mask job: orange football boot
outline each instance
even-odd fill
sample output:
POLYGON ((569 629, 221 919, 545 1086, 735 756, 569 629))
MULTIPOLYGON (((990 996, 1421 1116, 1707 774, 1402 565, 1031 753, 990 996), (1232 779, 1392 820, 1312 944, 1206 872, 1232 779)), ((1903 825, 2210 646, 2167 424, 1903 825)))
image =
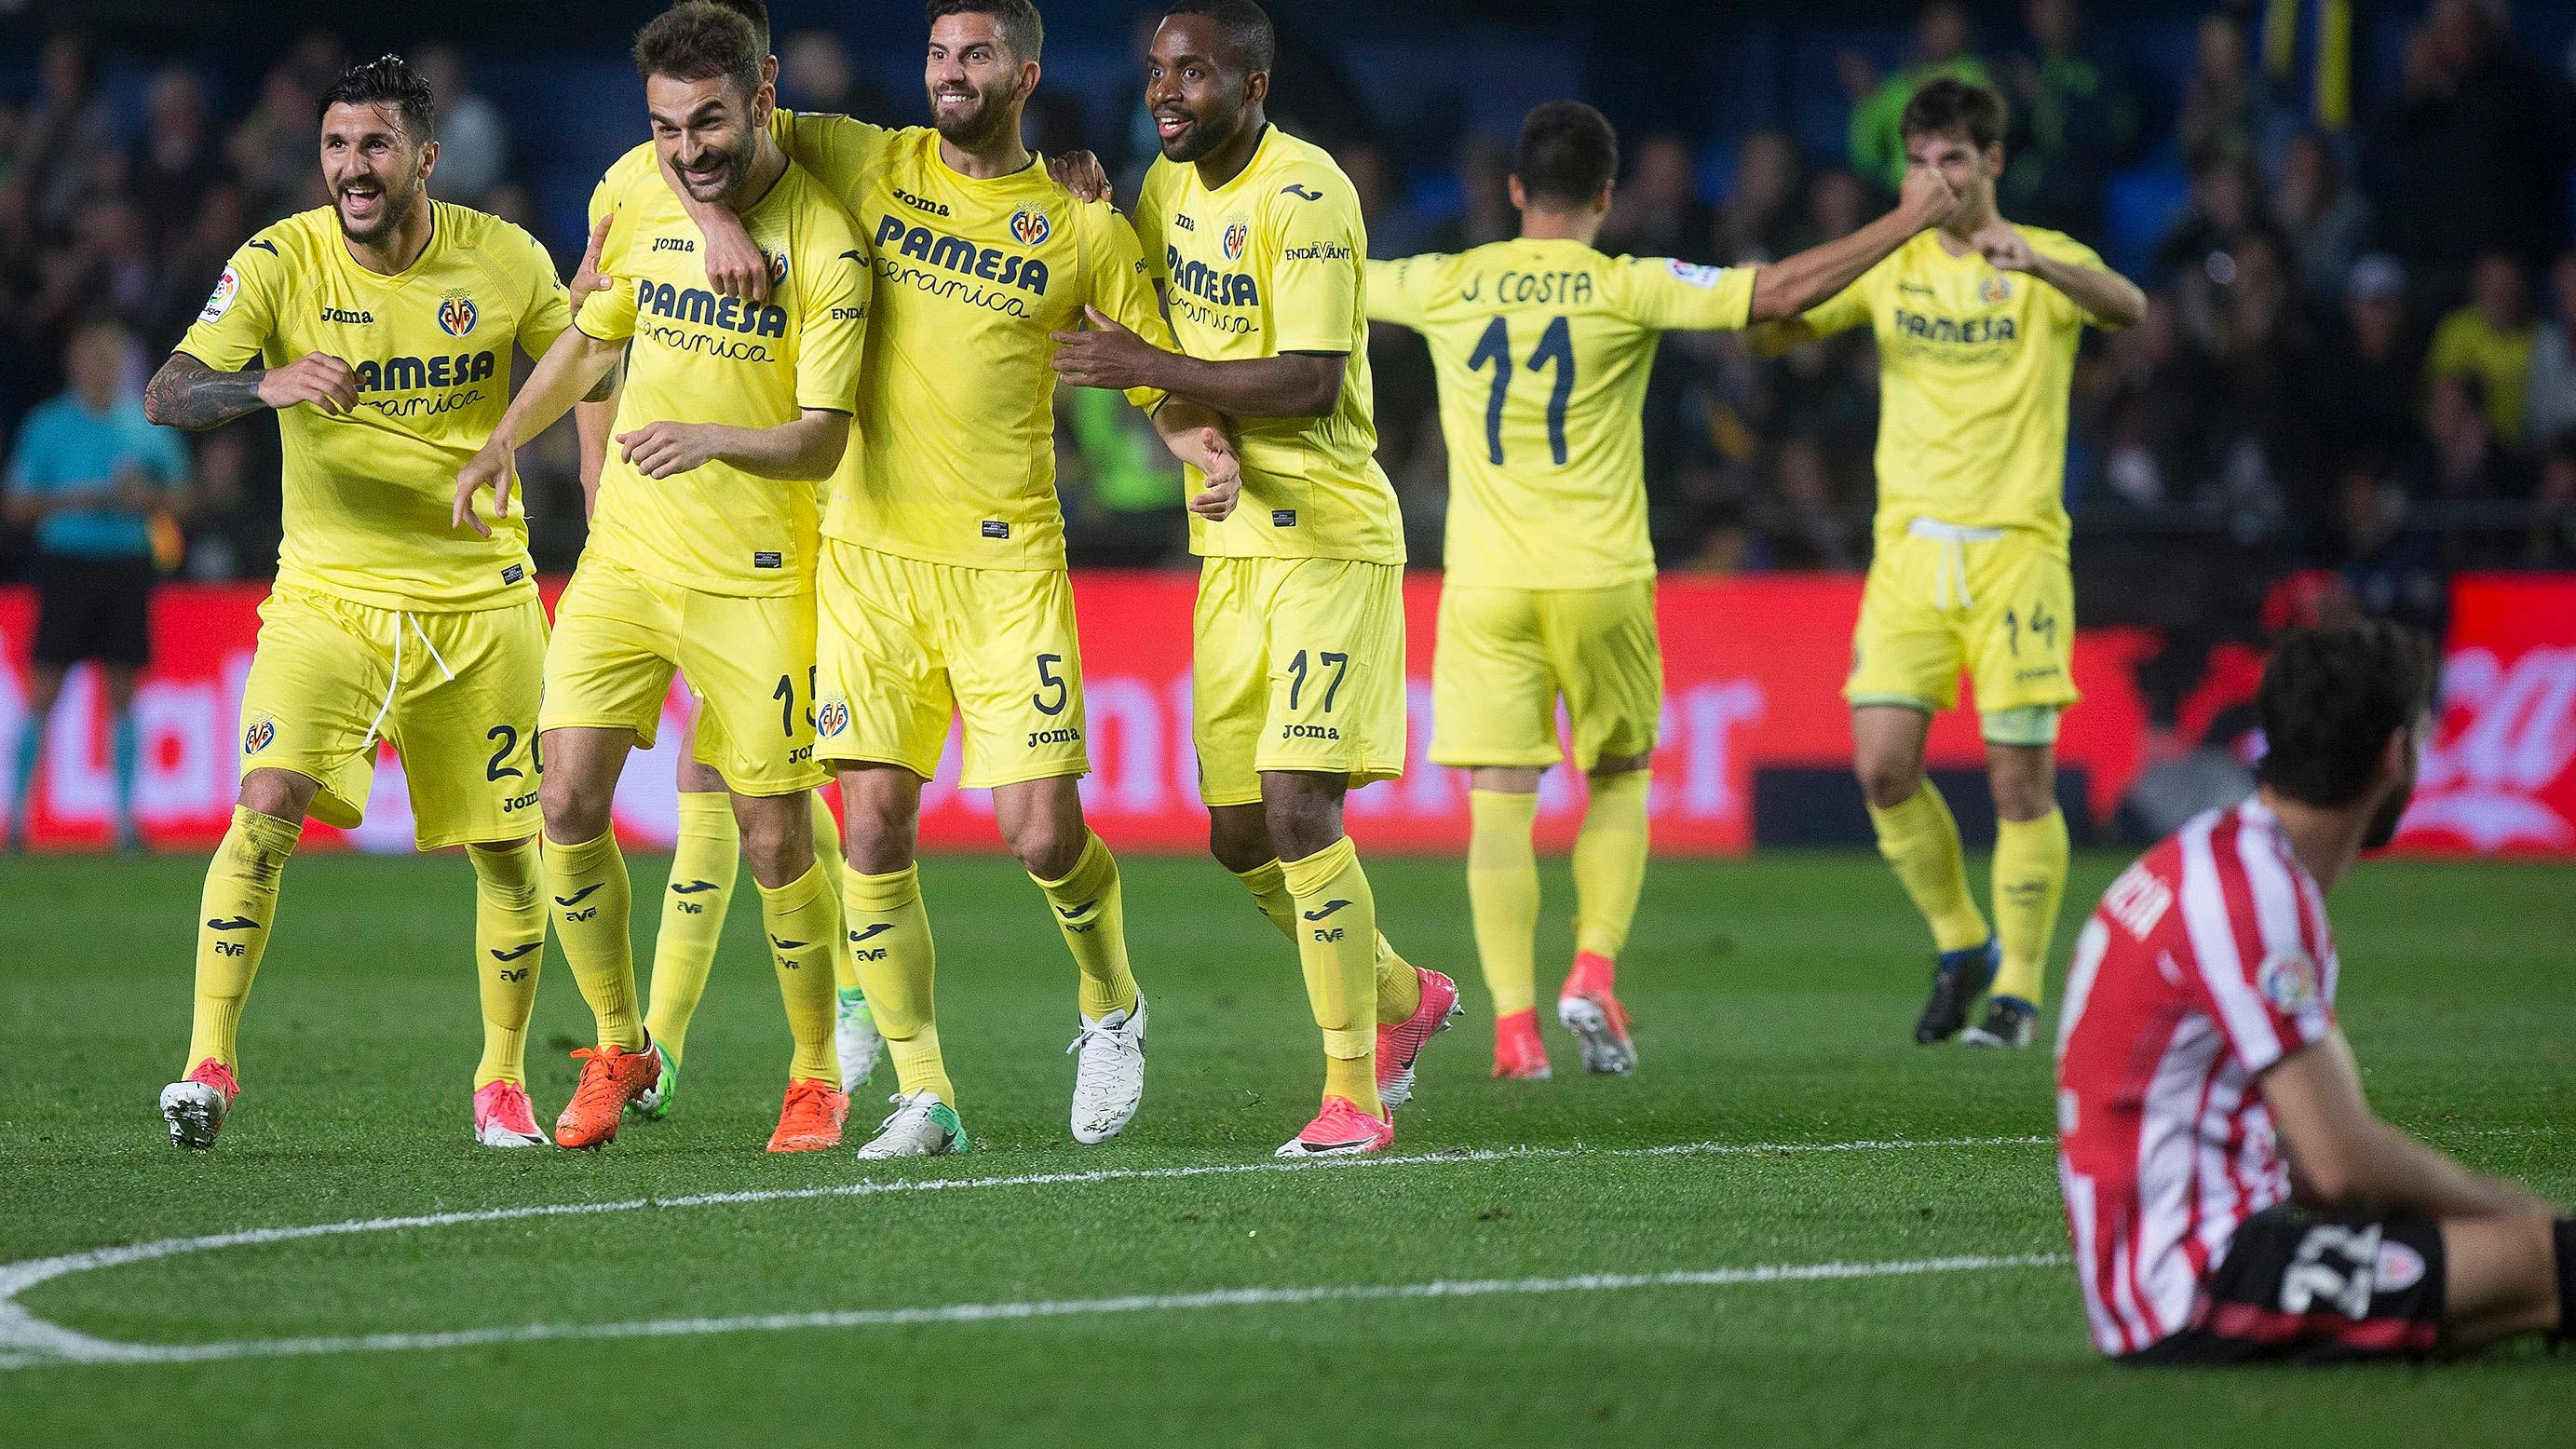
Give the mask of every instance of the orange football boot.
POLYGON ((779 1122, 766 1148, 770 1153, 791 1153, 826 1150, 840 1145, 849 1106, 847 1096, 817 1079, 792 1079, 787 1090, 779 1122))
POLYGON ((598 1148, 614 1140, 625 1105, 660 1080, 660 1058, 648 1044, 644 1049, 628 1050, 609 1045, 574 1050, 570 1055, 584 1063, 574 1095, 558 1119, 555 1137, 558 1146, 574 1149, 598 1148))

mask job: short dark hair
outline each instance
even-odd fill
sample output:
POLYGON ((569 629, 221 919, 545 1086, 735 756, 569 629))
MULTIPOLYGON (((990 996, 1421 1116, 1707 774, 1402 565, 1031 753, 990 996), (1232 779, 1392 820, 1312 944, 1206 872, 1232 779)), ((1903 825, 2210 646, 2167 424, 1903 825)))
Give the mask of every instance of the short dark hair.
POLYGON ((1222 39, 1246 74, 1270 72, 1276 60, 1276 32, 1269 15, 1253 0, 1179 0, 1164 12, 1165 19, 1181 16, 1199 16, 1211 19, 1219 27, 1222 39))
POLYGON ((745 96, 757 93, 762 83, 761 63, 766 54, 750 22, 734 10, 710 0, 685 0, 648 23, 637 35, 632 51, 640 75, 695 82, 719 77, 738 87, 745 96))
POLYGON ((753 26, 756 46, 765 58, 772 50, 772 30, 767 7, 762 0, 707 0, 740 16, 753 26))
POLYGON ((317 125, 334 105, 391 105, 397 112, 403 134, 417 146, 435 139, 436 109, 433 92, 426 78, 400 56, 388 53, 370 62, 349 67, 322 93, 317 109, 317 125))
POLYGON ((1616 177, 1620 162, 1618 138, 1614 127, 1598 109, 1581 101, 1564 100, 1544 103, 1529 111, 1519 138, 1515 169, 1529 200, 1573 207, 1589 203, 1616 177))
POLYGON ((949 15, 979 14, 993 17, 1014 59, 1022 62, 1040 59, 1045 36, 1042 18, 1031 0, 927 0, 924 19, 932 24, 949 15))
POLYGON ((2003 97, 1992 88, 1945 76, 1928 81, 1912 95, 1901 116, 1900 133, 1905 136, 1920 134, 1964 134, 1981 151, 2004 140, 2009 114, 2003 97))
POLYGON ((2390 735, 2417 722, 2430 706, 2435 679, 2433 654, 2424 636, 2386 620, 2362 620, 2291 631, 2276 642, 2257 691, 2256 712, 2268 749, 2257 769, 2258 780, 2284 797, 2316 808, 2337 809, 2358 803, 2368 791, 2390 735))

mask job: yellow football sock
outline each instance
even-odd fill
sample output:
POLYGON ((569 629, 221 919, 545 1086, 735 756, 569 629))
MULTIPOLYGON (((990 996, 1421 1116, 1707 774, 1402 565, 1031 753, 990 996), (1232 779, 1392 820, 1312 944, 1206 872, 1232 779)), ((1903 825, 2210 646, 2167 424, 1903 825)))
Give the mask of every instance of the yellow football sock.
POLYGON ((1534 940, 1541 902, 1541 888, 1533 840, 1537 794, 1470 790, 1472 830, 1467 857, 1467 880, 1475 938, 1482 970, 1498 1017, 1533 1008, 1535 1002, 1534 940))
POLYGON ((868 875, 853 869, 844 874, 845 925, 856 960, 856 969, 878 1029, 897 1068, 899 1092, 907 1094, 929 1091, 954 1110, 960 1105, 944 1065, 934 1016, 935 949, 915 866, 888 875, 868 875))
POLYGON ((1139 994, 1129 963, 1123 920, 1123 897, 1116 860, 1096 833, 1091 834, 1074 869, 1062 880, 1048 881, 1032 876, 1045 895, 1080 971, 1078 1007, 1084 1017, 1096 1022, 1114 1012, 1134 1009, 1139 994))
POLYGON ((1590 797, 1571 857, 1577 901, 1576 930, 1577 948, 1615 961, 1624 947, 1633 923, 1649 857, 1649 771, 1638 770, 1591 778, 1590 797))
POLYGON ((1247 872, 1234 872, 1235 876, 1252 894, 1256 904, 1281 934, 1293 942, 1298 940, 1293 899, 1286 884, 1285 873, 1280 863, 1275 859, 1247 872))
POLYGON ((1959 831, 1942 795, 1927 776, 1916 794, 1888 811, 1869 807, 1880 850, 1933 932, 1937 951, 1946 952, 1981 946, 1989 937, 1988 927, 1968 891, 1959 831))
MULTIPOLYGON (((1375 968, 1379 994, 1378 1021, 1389 1024, 1404 1020, 1420 1007, 1420 980, 1411 965, 1394 950, 1381 931, 1375 941, 1375 968)), ((1275 859, 1249 872, 1234 873, 1253 895, 1256 903, 1273 924, 1293 944, 1299 940, 1294 902, 1282 866, 1275 859)))
POLYGON ((300 837, 301 824, 261 814, 237 805, 229 828, 210 863, 202 892, 192 1028, 185 1071, 210 1056, 230 1068, 238 1065, 236 1035, 240 1016, 268 939, 283 871, 300 837))
POLYGON ((484 1042, 475 1082, 477 1090, 497 1080, 524 1086, 526 1033, 536 999, 547 924, 541 893, 541 853, 534 839, 513 846, 469 845, 466 852, 477 876, 475 947, 484 1042))
POLYGON ((837 991, 854 992, 859 989, 854 957, 848 942, 843 913, 844 876, 847 869, 845 851, 837 823, 820 791, 811 806, 811 821, 816 857, 825 870, 826 890, 833 916, 833 974, 837 991))
POLYGON ((685 791, 676 796, 678 832, 654 948, 646 1024, 650 1034, 676 1061, 683 1057, 687 1032, 708 981, 727 918, 740 864, 739 832, 729 792, 685 791))
POLYGON ((823 1081, 837 1090, 841 1086, 834 1041, 836 1015, 832 961, 840 911, 827 890, 827 874, 818 860, 798 879, 777 889, 760 886, 762 914, 795 1047, 790 1078, 823 1081))
POLYGON ((636 1051, 646 1046, 646 1032, 637 1001, 629 923, 632 895, 628 872, 611 829, 591 841, 569 844, 547 840, 541 850, 544 888, 553 900, 557 936, 580 990, 595 1017, 599 1043, 636 1051))
POLYGON ((2070 851, 2068 827, 2061 811, 2052 809, 2048 815, 2029 821, 1999 820, 1992 870, 1993 909, 2002 964, 1992 989, 1995 994, 2015 997, 2036 1007, 2043 997, 2045 968, 2068 872, 2070 851))
POLYGON ((1324 850, 1281 866, 1300 918, 1299 953, 1314 1016, 1323 1038, 1328 1065, 1328 1095, 1344 1096, 1365 1113, 1382 1114, 1375 1087, 1376 997, 1376 933, 1373 895, 1352 841, 1346 836, 1324 850))

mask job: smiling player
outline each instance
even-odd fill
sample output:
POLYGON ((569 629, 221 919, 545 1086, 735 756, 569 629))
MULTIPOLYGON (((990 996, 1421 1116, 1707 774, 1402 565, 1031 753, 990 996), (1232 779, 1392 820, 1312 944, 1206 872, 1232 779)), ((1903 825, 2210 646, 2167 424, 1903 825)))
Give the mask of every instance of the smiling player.
POLYGON ((1183 350, 1173 353, 1104 318, 1087 334, 1061 334, 1056 368, 1085 386, 1153 389, 1211 407, 1231 419, 1241 460, 1241 507, 1227 516, 1191 519, 1192 549, 1206 558, 1194 622, 1195 731, 1213 851, 1296 946, 1327 1059, 1321 1110, 1280 1156, 1376 1153, 1393 1141, 1389 1111, 1410 1096, 1417 1053, 1458 1012, 1455 983, 1399 959, 1377 931, 1374 896, 1341 821, 1348 788, 1402 775, 1407 748, 1402 581, 1405 554, 1396 495, 1377 465, 1364 307, 1366 239, 1352 185, 1323 150, 1270 127, 1264 112, 1276 42, 1268 16, 1249 0, 1188 0, 1165 13, 1148 58, 1147 99, 1163 150, 1146 179, 1136 225, 1183 350))
POLYGON ((560 1145, 592 1148, 614 1139, 621 1110, 660 1076, 635 999, 627 874, 610 827, 610 803, 627 753, 652 740, 675 667, 705 696, 696 753, 721 772, 733 795, 796 1048, 772 1152, 836 1146, 846 1109, 833 1052, 833 918, 807 812, 822 772, 813 759, 814 483, 838 467, 848 440, 869 292, 866 254, 840 207, 767 136, 772 99, 756 34, 742 16, 708 3, 687 3, 646 25, 634 47, 657 147, 695 199, 736 209, 771 260, 772 300, 751 305, 710 293, 692 250, 697 231, 671 194, 647 192, 619 210, 603 242, 599 269, 617 285, 591 295, 479 455, 455 479, 460 517, 483 489, 506 497, 515 446, 560 416, 633 345, 618 415, 618 454, 606 466, 588 545, 561 602, 546 665, 546 877, 566 955, 598 1022, 599 1038, 557 1131, 560 1145))
POLYGON ((1794 321, 1770 324, 1756 341, 1772 352, 1854 326, 1874 328, 1882 376, 1876 540, 1847 683, 1857 766, 1881 849, 1933 931, 1939 958, 1915 1039, 1928 1045, 1959 1033, 1977 996, 1993 987, 1987 1018, 1966 1039, 1980 1046, 2028 1045, 2068 863, 2068 830, 2055 798, 2054 750, 2061 712, 2078 698, 2070 674, 2075 624, 2063 482, 2069 392, 2082 327, 2124 328, 2144 316, 2144 294, 2074 239, 2001 219, 1993 196, 2003 165, 2004 102, 1993 91, 1945 77, 1923 86, 1902 115, 1909 171, 1938 171, 1966 202, 1944 226, 1916 237, 1845 291, 1794 321), (1999 824, 1993 866, 1993 932, 1969 895, 1957 825, 1922 764, 1932 714, 1956 705, 1962 667, 1972 675, 1999 824))
POLYGON ((518 227, 425 195, 438 155, 431 89, 403 60, 389 56, 346 72, 321 99, 321 165, 333 204, 272 225, 236 252, 203 312, 146 391, 147 414, 163 426, 209 429, 263 408, 277 409, 283 447, 284 541, 243 700, 240 802, 205 879, 188 1075, 160 1098, 174 1144, 210 1148, 239 1092, 236 1026, 268 940, 282 874, 308 814, 343 829, 361 823, 380 739, 400 752, 422 850, 464 844, 477 876, 476 952, 486 1036, 473 1104, 477 1141, 494 1147, 544 1144, 524 1089, 524 1044, 547 924, 538 895, 536 714, 547 628, 527 555, 524 513, 507 501, 463 525, 447 505, 453 477, 505 409, 512 347, 541 357, 570 326, 569 307, 544 249, 518 227))

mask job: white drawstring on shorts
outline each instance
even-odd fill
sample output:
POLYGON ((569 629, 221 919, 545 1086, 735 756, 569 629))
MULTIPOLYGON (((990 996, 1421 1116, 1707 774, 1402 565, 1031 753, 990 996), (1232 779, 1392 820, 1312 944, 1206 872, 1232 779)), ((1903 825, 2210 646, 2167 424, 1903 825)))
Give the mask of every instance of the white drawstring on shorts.
POLYGON ((395 635, 391 677, 386 695, 374 717, 360 748, 362 752, 372 747, 378 739, 381 725, 400 689, 403 659, 403 627, 407 623, 448 680, 453 681, 457 677, 440 654, 415 615, 407 611, 396 611, 395 635))
POLYGON ((1952 524, 1924 516, 1917 516, 1908 521, 1907 531, 1911 536, 1941 542, 1944 546, 1938 576, 1936 607, 1946 612, 1954 608, 1950 601, 1954 578, 1957 600, 1956 609, 1965 612, 1973 607, 1968 581, 1966 544, 1998 541, 2006 535, 2003 529, 1952 524))

